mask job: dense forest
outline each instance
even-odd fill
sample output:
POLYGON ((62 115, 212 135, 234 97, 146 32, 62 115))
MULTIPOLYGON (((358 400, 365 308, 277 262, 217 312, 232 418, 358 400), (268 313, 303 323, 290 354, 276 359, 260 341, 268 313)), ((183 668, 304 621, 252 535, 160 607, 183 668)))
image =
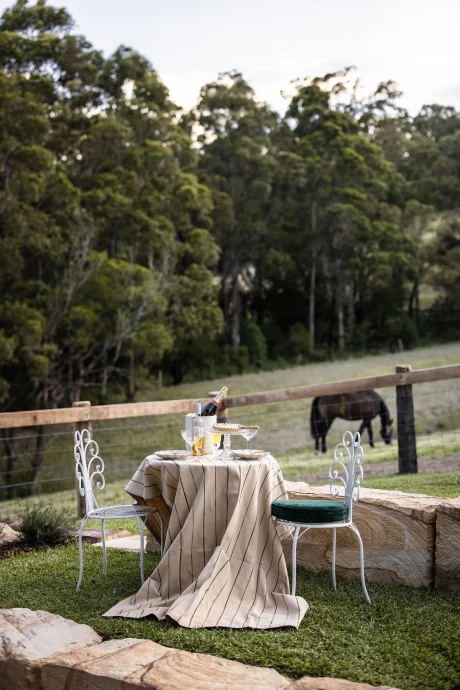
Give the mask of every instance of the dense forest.
POLYGON ((102 403, 121 395, 133 401, 140 381, 161 376, 165 382, 317 360, 350 352, 413 347, 418 342, 460 337, 460 114, 451 107, 427 105, 414 117, 399 106, 399 88, 390 80, 365 97, 352 70, 300 80, 282 115, 260 101, 241 73, 230 72, 203 86, 191 113, 176 106, 152 65, 132 48, 122 46, 108 58, 75 32, 67 10, 21 0, 3 14, 0 25, 0 404, 4 411, 65 405, 89 394, 102 403))

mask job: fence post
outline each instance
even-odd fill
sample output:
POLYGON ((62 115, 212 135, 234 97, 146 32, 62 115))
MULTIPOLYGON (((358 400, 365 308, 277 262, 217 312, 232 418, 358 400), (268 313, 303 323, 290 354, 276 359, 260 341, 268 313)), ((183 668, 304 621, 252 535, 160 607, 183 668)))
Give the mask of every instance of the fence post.
MULTIPOLYGON (((398 472, 401 474, 418 472, 414 411, 412 385, 396 385, 396 392, 397 420, 398 442, 398 472)), ((396 369, 396 373, 404 373, 412 371, 411 365, 397 365, 396 369)))
MULTIPOLYGON (((86 510, 85 501, 85 497, 80 496, 78 481, 76 480, 77 508, 77 513, 79 518, 84 518, 86 510)), ((74 435, 76 431, 80 431, 80 432, 84 429, 88 429, 92 435, 92 422, 88 419, 84 421, 75 422, 73 427, 74 435)), ((91 402, 87 401, 80 401, 76 402, 73 402, 73 407, 83 407, 88 408, 91 406, 91 402)), ((89 416, 89 409, 88 411, 88 418, 89 416)), ((86 458, 84 460, 86 463, 86 458)))

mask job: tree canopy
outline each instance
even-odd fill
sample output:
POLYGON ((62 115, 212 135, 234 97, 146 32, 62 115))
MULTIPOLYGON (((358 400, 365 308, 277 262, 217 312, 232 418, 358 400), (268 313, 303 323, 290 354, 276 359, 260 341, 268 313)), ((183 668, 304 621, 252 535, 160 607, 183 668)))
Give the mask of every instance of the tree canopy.
POLYGON ((390 80, 363 98, 350 70, 299 81, 283 115, 260 102, 243 75, 233 70, 202 87, 196 106, 189 114, 176 106, 151 63, 133 49, 122 45, 108 58, 75 32, 69 12, 41 1, 18 0, 0 20, 0 404, 4 411, 64 405, 79 399, 84 390, 101 402, 122 398, 134 401, 138 383, 161 374, 175 384, 190 376, 209 376, 265 366, 270 362, 306 361, 329 357, 335 351, 412 346, 421 338, 457 337, 460 333, 459 296, 460 115, 453 107, 431 104, 412 117, 398 105, 399 89, 390 80))

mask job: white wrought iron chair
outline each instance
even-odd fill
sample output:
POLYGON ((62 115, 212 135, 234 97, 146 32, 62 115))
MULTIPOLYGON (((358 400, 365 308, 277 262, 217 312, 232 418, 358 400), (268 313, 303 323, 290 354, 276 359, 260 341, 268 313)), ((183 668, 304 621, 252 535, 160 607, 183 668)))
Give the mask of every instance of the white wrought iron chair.
POLYGON ((144 583, 144 555, 143 520, 153 513, 158 513, 161 529, 161 555, 163 555, 163 521, 161 515, 155 507, 148 506, 126 505, 99 507, 94 495, 93 484, 99 489, 103 489, 105 485, 104 470, 104 463, 99 454, 98 444, 91 437, 91 432, 87 429, 75 432, 74 456, 76 463, 76 474, 80 495, 85 498, 85 514, 78 534, 79 546, 80 571, 76 591, 80 589, 83 573, 83 559, 82 536, 83 530, 89 519, 101 519, 103 562, 103 575, 107 570, 107 562, 104 527, 105 520, 134 518, 137 522, 140 534, 140 560, 141 582, 144 583))
POLYGON ((363 479, 363 450, 360 444, 360 436, 359 432, 346 431, 343 435, 342 442, 337 445, 334 451, 334 460, 329 469, 330 486, 331 496, 339 496, 339 488, 336 483, 342 484, 344 488, 344 499, 343 503, 331 500, 277 500, 272 505, 272 514, 277 524, 289 526, 291 536, 293 540, 292 551, 292 594, 295 595, 296 587, 296 555, 298 539, 310 529, 333 529, 332 550, 332 578, 334 589, 336 589, 336 529, 348 526, 356 534, 359 542, 360 556, 360 571, 362 587, 366 599, 369 604, 370 600, 366 587, 364 569, 364 553, 362 540, 359 532, 352 520, 353 502, 359 500, 360 485, 363 479), (348 469, 344 462, 344 455, 348 455, 348 469))

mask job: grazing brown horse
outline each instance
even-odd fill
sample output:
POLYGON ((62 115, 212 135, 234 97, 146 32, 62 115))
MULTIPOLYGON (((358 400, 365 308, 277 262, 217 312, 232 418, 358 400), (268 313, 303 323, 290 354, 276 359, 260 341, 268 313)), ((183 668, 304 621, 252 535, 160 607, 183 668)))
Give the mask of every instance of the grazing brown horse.
POLYGON ((391 443, 393 420, 390 419, 389 411, 383 399, 372 389, 358 392, 316 397, 313 401, 311 411, 311 434, 315 441, 315 449, 318 453, 320 438, 322 452, 326 452, 326 436, 333 421, 337 417, 347 420, 363 420, 359 430, 360 434, 367 428, 371 447, 374 447, 372 424, 372 420, 380 413, 381 421, 381 437, 387 445, 391 443))

